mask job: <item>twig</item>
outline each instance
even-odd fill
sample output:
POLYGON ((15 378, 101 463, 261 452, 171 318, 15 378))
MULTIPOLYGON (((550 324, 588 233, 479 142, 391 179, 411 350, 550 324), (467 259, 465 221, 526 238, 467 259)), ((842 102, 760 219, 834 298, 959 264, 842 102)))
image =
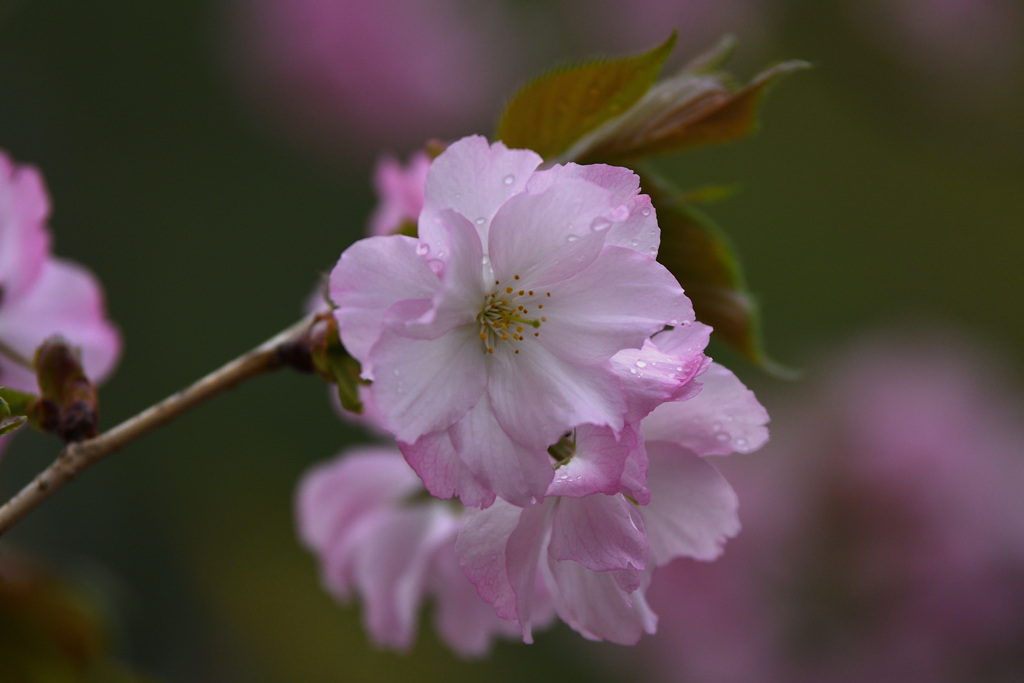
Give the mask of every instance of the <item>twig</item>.
POLYGON ((312 314, 249 352, 233 360, 180 391, 94 438, 67 444, 50 466, 0 508, 0 535, 87 468, 208 399, 236 386, 244 381, 277 369, 285 363, 280 347, 297 339, 309 331, 316 316, 312 314))

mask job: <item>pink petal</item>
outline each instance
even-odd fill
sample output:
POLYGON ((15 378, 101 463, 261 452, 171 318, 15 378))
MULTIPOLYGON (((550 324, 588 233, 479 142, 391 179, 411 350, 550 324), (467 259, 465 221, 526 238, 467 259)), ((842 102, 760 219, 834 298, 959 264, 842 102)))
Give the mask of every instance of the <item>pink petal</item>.
POLYGON ((528 343, 520 346, 521 354, 496 352, 488 357, 488 393, 495 416, 506 432, 517 442, 543 449, 556 442, 566 430, 583 423, 609 426, 616 430, 622 429, 626 406, 619 378, 611 369, 610 364, 587 366, 572 365, 554 357, 542 348, 528 343))
POLYGON ((520 634, 520 629, 515 622, 498 618, 493 606, 483 600, 458 564, 454 542, 437 551, 433 567, 431 589, 435 597, 434 621, 437 629, 443 640, 459 654, 465 657, 481 657, 489 651, 492 638, 496 635, 510 636, 520 634))
POLYGON ((641 590, 627 594, 621 588, 614 572, 594 572, 575 562, 560 562, 550 559, 542 567, 550 582, 558 587, 552 591, 559 617, 586 638, 593 640, 606 640, 625 645, 635 644, 644 633, 654 633, 657 625, 657 617, 648 606, 641 590))
POLYGON ((635 429, 627 423, 618 435, 610 428, 591 425, 582 425, 575 430, 575 453, 569 462, 558 467, 547 492, 547 496, 565 496, 577 498, 597 493, 610 495, 617 494, 622 488, 622 479, 627 460, 631 458, 637 450, 643 451, 643 443, 635 429))
POLYGON ((561 358, 572 358, 581 364, 605 360, 624 348, 640 348, 647 337, 662 329, 665 325, 693 319, 693 308, 675 278, 662 266, 651 258, 630 250, 617 247, 605 247, 591 266, 571 278, 550 287, 551 295, 543 308, 546 319, 539 331, 542 344, 561 358))
POLYGON ((423 600, 431 560, 436 548, 455 532, 451 521, 439 508, 432 506, 413 507, 391 510, 361 546, 356 557, 355 579, 360 588, 363 604, 363 619, 372 638, 376 643, 397 649, 408 650, 415 634, 419 606, 423 600))
POLYGON ((420 485, 415 475, 402 460, 401 455, 391 448, 365 448, 318 465, 307 472, 298 485, 296 496, 296 516, 299 537, 305 545, 325 558, 329 555, 334 559, 324 562, 324 581, 337 596, 347 595, 352 561, 352 540, 360 536, 360 524, 390 506, 392 502, 418 490, 420 485))
POLYGON ((467 507, 489 507, 495 500, 495 493, 476 480, 468 468, 459 457, 452 442, 449 429, 421 436, 414 444, 401 443, 399 444, 408 463, 419 476, 431 495, 444 499, 456 497, 467 507))
MULTIPOLYGON (((27 357, 32 358, 37 347, 49 336, 59 334, 80 350, 84 368, 88 376, 96 382, 103 381, 113 369, 120 355, 121 347, 120 334, 106 316, 102 290, 97 280, 88 270, 72 262, 51 258, 46 260, 31 288, 18 298, 0 305, 0 338, 27 357)), ((27 391, 35 391, 39 388, 32 372, 1 359, 4 384, 27 391)))
POLYGON ((16 166, 4 152, 0 151, 0 292, 0 307, 9 302, 17 300, 33 283, 38 274, 49 251, 50 238, 45 223, 50 211, 49 201, 41 175, 33 166, 16 166))
POLYGON ((471 136, 455 142, 433 161, 426 179, 425 202, 419 223, 419 237, 432 246, 445 237, 438 233, 436 218, 439 212, 445 209, 452 209, 473 223, 479 232, 482 242, 486 244, 490 222, 497 211, 512 195, 522 192, 530 175, 543 160, 531 150, 508 150, 501 141, 490 145, 482 136, 471 136))
POLYGON ((664 353, 648 339, 641 349, 627 348, 617 353, 612 359, 612 363, 623 382, 629 408, 625 419, 629 422, 638 422, 658 406, 667 401, 688 398, 696 394, 700 387, 691 380, 706 367, 710 360, 700 352, 684 357, 664 353))
POLYGON ((484 356, 476 329, 464 326, 449 331, 434 339, 413 339, 391 329, 387 329, 372 349, 370 357, 375 368, 374 395, 386 427, 402 442, 412 443, 425 434, 446 429, 466 414, 480 399, 486 384, 484 356))
POLYGON ((747 453, 758 449, 767 441, 768 431, 765 426, 769 419, 765 410, 750 391, 727 368, 713 362, 706 372, 697 378, 703 386, 699 394, 685 401, 662 404, 643 420, 642 427, 646 439, 676 443, 700 455, 724 455, 733 452, 747 453))
POLYGON ((541 551, 549 535, 552 505, 540 504, 524 509, 519 518, 519 523, 509 536, 505 551, 505 561, 508 578, 516 597, 516 615, 522 630, 524 643, 532 643, 533 606, 536 590, 538 566, 541 551))
POLYGON ((452 442, 465 466, 477 481, 501 498, 516 505, 525 506, 543 498, 554 475, 551 460, 545 448, 532 447, 520 443, 509 437, 498 422, 493 412, 488 395, 484 393, 477 405, 450 429, 452 442))
POLYGON ((614 222, 606 238, 606 244, 630 248, 650 256, 656 256, 660 242, 660 230, 649 196, 640 194, 639 177, 629 169, 601 164, 585 165, 571 163, 535 173, 526 189, 532 194, 537 194, 565 179, 579 179, 595 184, 609 192, 609 205, 617 208, 622 206, 627 215, 614 222))
POLYGON ((595 494, 581 498, 561 498, 557 501, 552 518, 551 537, 548 553, 555 560, 576 562, 593 571, 603 571, 625 569, 631 565, 641 570, 647 565, 648 545, 642 520, 636 506, 620 495, 595 494))
POLYGON ((424 190, 427 173, 431 163, 429 158, 424 152, 418 152, 410 157, 408 164, 404 166, 392 158, 381 158, 374 171, 374 186, 378 196, 378 204, 370 218, 368 232, 374 236, 383 236, 392 234, 406 221, 416 222, 424 204, 424 190))
MULTIPOLYGON (((483 600, 493 605, 498 616, 504 619, 517 621, 516 594, 510 581, 506 561, 506 547, 510 536, 519 524, 522 509, 498 499, 492 506, 484 510, 470 508, 466 511, 464 522, 456 541, 456 549, 460 566, 483 600)), ((536 574, 536 559, 533 567, 536 574)))
POLYGON ((372 372, 368 362, 370 349, 380 336, 386 311, 400 300, 431 299, 440 284, 436 275, 416 253, 417 240, 398 235, 387 237, 375 237, 358 241, 344 251, 330 276, 329 289, 330 297, 337 307, 335 313, 342 341, 349 353, 362 363, 364 376, 372 379, 372 372))
POLYGON ((737 514, 738 500, 732 488, 711 464, 702 458, 674 444, 648 441, 646 445, 650 466, 648 483, 651 493, 650 504, 641 508, 650 548, 650 558, 655 566, 662 566, 677 557, 692 557, 699 560, 710 560, 719 556, 725 541, 738 533, 740 526, 737 514))
POLYGON ((537 195, 523 194, 510 198, 495 215, 491 225, 487 250, 496 280, 511 282, 516 274, 527 289, 544 290, 556 282, 569 278, 592 263, 604 244, 605 232, 593 229, 594 223, 608 207, 607 192, 589 183, 568 180, 537 195))

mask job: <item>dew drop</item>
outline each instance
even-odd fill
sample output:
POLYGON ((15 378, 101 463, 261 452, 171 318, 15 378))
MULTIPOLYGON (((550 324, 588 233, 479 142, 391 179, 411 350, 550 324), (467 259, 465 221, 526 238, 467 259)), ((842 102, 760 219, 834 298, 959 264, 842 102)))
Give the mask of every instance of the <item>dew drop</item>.
POLYGON ((635 248, 635 247, 639 246, 639 240, 635 239, 634 238, 631 242, 631 246, 635 248))
POLYGON ((479 217, 475 220, 475 224, 478 226, 483 226, 487 220, 483 217, 479 217))
POLYGON ((715 437, 718 442, 724 443, 729 440, 729 435, 723 432, 719 432, 715 437))
POLYGON ((677 372, 681 372, 683 371, 683 367, 681 366, 676 366, 676 368, 675 368, 677 372))
POLYGON ((629 217, 629 209, 625 205, 621 205, 612 210, 610 217, 614 221, 623 221, 629 217))
POLYGON ((430 253, 430 248, 428 244, 421 242, 416 245, 416 253, 421 256, 424 256, 430 253))
POLYGON ((641 211, 641 214, 645 217, 649 216, 651 212, 650 209, 649 209, 646 208, 641 211))
POLYGON ((748 442, 747 441, 747 440, 743 438, 740 438, 736 440, 735 444, 737 448, 741 449, 746 447, 748 442))
POLYGON ((515 180, 515 179, 514 175, 509 175, 505 176, 504 181, 503 181, 505 185, 512 185, 515 180))
POLYGON ((637 360, 636 362, 636 366, 640 368, 642 368, 646 367, 647 363, 645 361, 641 360, 637 360))
POLYGON ((637 374, 637 372, 638 372, 636 368, 630 368, 630 372, 633 374, 637 374))
POLYGON ((568 235, 567 241, 571 243, 577 241, 578 237, 574 235, 570 235, 569 237, 568 235))

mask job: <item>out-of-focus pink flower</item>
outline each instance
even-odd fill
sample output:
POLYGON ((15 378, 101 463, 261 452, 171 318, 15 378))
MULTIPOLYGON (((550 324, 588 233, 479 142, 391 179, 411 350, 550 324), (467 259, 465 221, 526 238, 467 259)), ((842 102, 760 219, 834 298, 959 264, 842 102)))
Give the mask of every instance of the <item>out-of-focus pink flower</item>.
POLYGON ((941 91, 977 106, 977 102, 963 93, 997 96, 1017 91, 1007 85, 1007 80, 1020 76, 1020 60, 1024 43, 1024 13, 1020 4, 1014 0, 857 0, 847 4, 867 35, 889 53, 930 80, 942 85, 941 91))
POLYGON ((32 167, 15 165, 4 152, 0 152, 0 344, 0 384, 32 393, 39 391, 34 372, 6 355, 2 348, 11 349, 24 359, 31 360, 38 346, 48 337, 59 334, 80 350, 84 369, 92 381, 103 381, 112 370, 119 356, 121 345, 119 333, 106 316, 101 287, 94 276, 81 266, 52 256, 49 252, 50 236, 45 224, 49 213, 49 200, 40 174, 32 167))
POLYGON ((399 236, 365 238, 345 251, 331 275, 330 292, 344 345, 361 364, 383 419, 432 494, 442 497, 458 496, 466 505, 487 506, 496 496, 524 505, 543 497, 554 473, 546 449, 566 432, 581 424, 605 425, 621 431, 630 406, 611 358, 620 350, 640 347, 654 331, 694 320, 691 305, 672 275, 655 260, 660 234, 649 197, 639 193, 638 176, 624 168, 568 165, 537 171, 541 158, 529 150, 511 150, 476 136, 453 143, 429 168, 417 239, 399 236))
POLYGON ((289 122, 292 132, 321 148, 336 148, 349 153, 355 150, 376 154, 382 147, 401 152, 421 145, 430 137, 453 138, 467 131, 488 127, 500 109, 502 99, 514 84, 517 47, 497 6, 458 0, 422 0, 418 2, 334 0, 271 0, 232 3, 228 16, 234 62, 257 103, 289 122))
POLYGON ((659 572, 647 597, 662 613, 658 636, 642 644, 637 654, 649 669, 661 667, 661 680, 768 681, 1011 681, 1024 677, 1024 460, 1024 398, 1009 392, 993 368, 978 363, 984 351, 932 335, 870 341, 852 350, 801 396, 775 411, 774 443, 754 460, 722 464, 744 503, 740 513, 746 530, 713 566, 678 561, 659 572))
POLYGON ((393 234, 405 223, 410 223, 415 226, 424 204, 424 195, 427 173, 430 166, 430 158, 425 152, 417 152, 409 160, 408 164, 404 166, 393 158, 387 157, 379 160, 374 175, 374 184, 378 199, 378 204, 370 218, 368 231, 371 236, 381 236, 393 234))
POLYGON ((463 519, 460 505, 429 499, 419 480, 396 449, 383 447, 354 450, 308 471, 297 492, 297 516, 300 538, 318 556, 324 588, 345 602, 357 593, 362 601, 364 622, 372 640, 378 645, 407 651, 413 644, 420 606, 430 597, 434 601, 434 623, 444 641, 463 656, 479 656, 488 652, 493 637, 518 634, 518 624, 498 618, 490 605, 481 600, 458 566, 453 545, 463 519))

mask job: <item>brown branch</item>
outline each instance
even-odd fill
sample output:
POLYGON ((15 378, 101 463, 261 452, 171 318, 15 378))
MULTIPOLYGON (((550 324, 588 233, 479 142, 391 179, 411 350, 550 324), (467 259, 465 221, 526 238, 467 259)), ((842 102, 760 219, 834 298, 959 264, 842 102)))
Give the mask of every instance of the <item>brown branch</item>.
POLYGON ((189 386, 94 438, 67 444, 50 466, 0 508, 0 535, 86 469, 104 458, 209 399, 247 380, 282 367, 286 363, 282 348, 309 332, 316 316, 310 315, 252 350, 209 374, 189 386))

